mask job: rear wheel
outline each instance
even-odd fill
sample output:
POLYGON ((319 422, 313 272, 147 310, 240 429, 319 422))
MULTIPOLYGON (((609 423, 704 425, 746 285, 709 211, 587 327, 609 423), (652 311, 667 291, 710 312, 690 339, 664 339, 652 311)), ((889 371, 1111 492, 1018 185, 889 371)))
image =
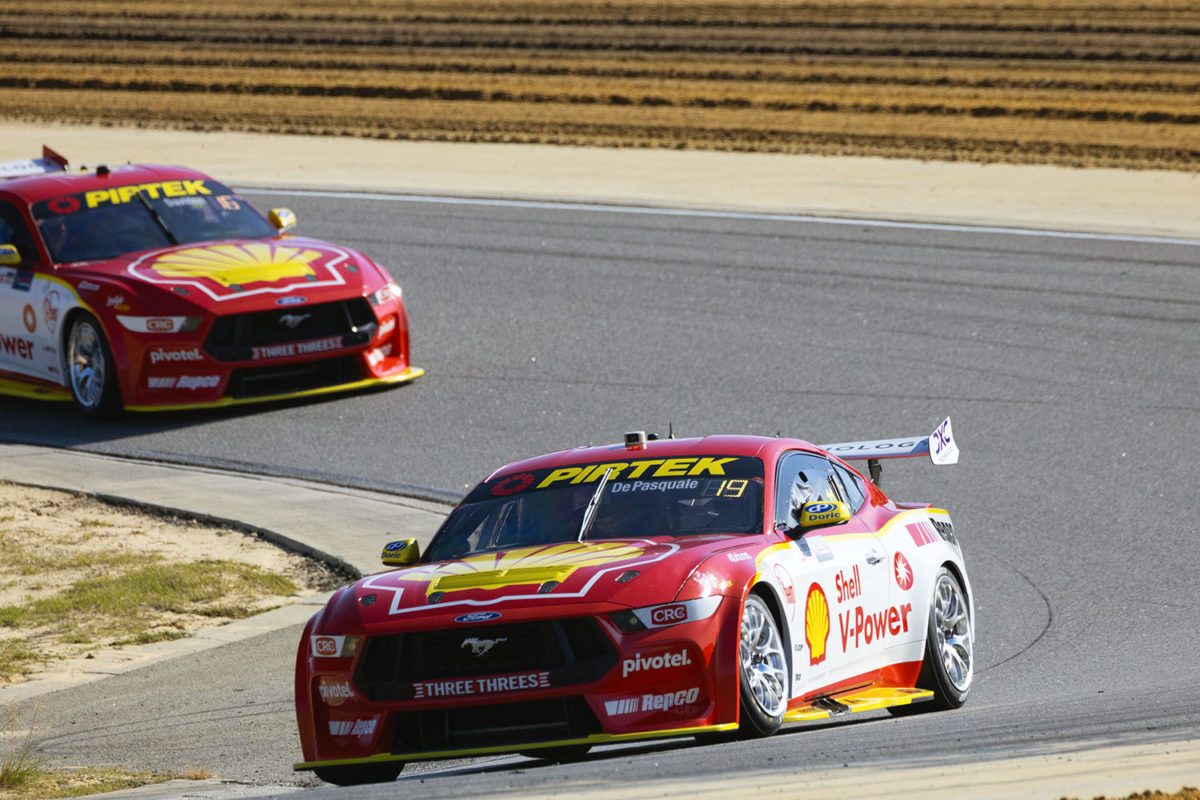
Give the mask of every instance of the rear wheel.
POLYGON ((404 766, 404 762, 390 762, 381 764, 353 765, 322 767, 314 769, 315 775, 324 782, 342 786, 359 785, 363 784, 389 782, 393 781, 400 775, 404 766))
POLYGON ((958 580, 951 571, 943 567, 936 578, 928 616, 925 654, 916 686, 935 692, 932 700, 906 706, 893 707, 888 710, 896 716, 961 707, 966 701, 973 679, 973 625, 966 597, 958 580))
POLYGON ((780 728, 787 703, 787 661, 782 638, 768 606, 759 596, 752 594, 747 597, 743 610, 740 639, 740 716, 739 735, 746 738, 768 737, 780 728))
POLYGON ((95 318, 87 314, 81 314, 74 318, 68 333, 66 350, 69 387, 76 407, 86 416, 96 418, 110 416, 120 408, 121 403, 114 361, 100 325, 95 318))

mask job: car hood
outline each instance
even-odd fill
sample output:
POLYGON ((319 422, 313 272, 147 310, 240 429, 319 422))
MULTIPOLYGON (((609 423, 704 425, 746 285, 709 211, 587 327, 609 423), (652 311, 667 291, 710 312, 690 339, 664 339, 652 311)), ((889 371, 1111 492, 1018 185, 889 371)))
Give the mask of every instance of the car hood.
MULTIPOLYGON (((405 627, 407 620, 429 626, 434 616, 457 622, 485 622, 503 616, 545 616, 550 609, 560 612, 564 606, 632 607, 672 601, 703 561, 715 553, 736 548, 752 551, 757 536, 705 536, 688 538, 631 539, 564 543, 484 553, 456 560, 415 566, 371 576, 350 587, 362 622, 368 629, 381 625, 405 627)), ((734 584, 721 574, 708 578, 712 587, 728 589, 734 584)), ((732 560, 720 558, 721 568, 732 567, 732 560)))
POLYGON ((357 251, 314 239, 298 237, 281 237, 267 240, 231 240, 188 244, 79 265, 70 272, 80 279, 89 274, 119 279, 134 286, 144 294, 156 294, 155 289, 215 313, 235 313, 258 308, 305 304, 362 295, 378 288, 389 279, 376 265, 357 251))

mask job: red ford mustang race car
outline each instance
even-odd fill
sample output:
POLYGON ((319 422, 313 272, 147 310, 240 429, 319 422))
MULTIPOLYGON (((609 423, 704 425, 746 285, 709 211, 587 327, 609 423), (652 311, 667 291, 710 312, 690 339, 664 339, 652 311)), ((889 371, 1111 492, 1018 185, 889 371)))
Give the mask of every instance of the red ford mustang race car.
POLYGON ((887 707, 896 713, 959 707, 967 697, 973 678, 973 599, 950 514, 925 503, 894 503, 878 487, 879 459, 926 455, 936 464, 956 463, 958 453, 947 418, 932 436, 815 446, 797 439, 733 436, 657 440, 642 433, 627 434, 624 444, 564 451, 505 466, 475 487, 447 518, 422 556, 414 539, 390 543, 383 550, 383 564, 397 567, 339 590, 308 624, 299 643, 294 693, 304 760, 295 767, 340 785, 393 779, 406 761, 514 751, 554 759, 576 758, 597 744, 704 734, 770 735, 783 724, 887 707), (871 480, 849 467, 843 459, 868 461, 871 480))
POLYGON ((358 251, 282 233, 296 222, 288 209, 275 209, 265 219, 242 197, 206 175, 184 168, 132 165, 68 174, 65 159, 47 149, 41 159, 0 164, 0 393, 73 401, 84 414, 96 417, 119 409, 158 410, 272 400, 412 380, 424 372, 410 364, 407 316, 399 288, 385 270, 358 251))

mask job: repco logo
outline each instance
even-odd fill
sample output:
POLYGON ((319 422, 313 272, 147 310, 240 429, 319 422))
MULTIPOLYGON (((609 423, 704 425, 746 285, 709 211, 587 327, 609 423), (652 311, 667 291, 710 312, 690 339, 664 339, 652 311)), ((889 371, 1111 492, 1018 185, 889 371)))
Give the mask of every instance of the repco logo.
POLYGON ((668 653, 647 657, 639 653, 635 654, 634 658, 624 660, 622 664, 622 677, 626 677, 630 674, 642 671, 649 671, 692 664, 686 648, 676 653, 668 653))

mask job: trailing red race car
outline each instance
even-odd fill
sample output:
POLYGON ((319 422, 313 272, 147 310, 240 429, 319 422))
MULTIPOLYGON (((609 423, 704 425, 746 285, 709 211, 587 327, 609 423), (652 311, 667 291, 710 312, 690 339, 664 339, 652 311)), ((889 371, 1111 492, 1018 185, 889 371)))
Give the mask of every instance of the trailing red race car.
POLYGON ((295 766, 333 783, 348 784, 393 779, 406 761, 513 751, 550 758, 576 758, 596 744, 711 733, 768 736, 783 724, 887 707, 896 713, 961 706, 973 677, 973 599, 950 514, 924 503, 894 503, 877 487, 880 458, 928 455, 935 464, 955 463, 959 454, 947 418, 932 436, 816 446, 797 439, 733 436, 662 440, 627 433, 624 444, 564 451, 505 466, 474 488, 445 521, 421 557, 415 539, 390 543, 383 550, 383 564, 397 567, 339 590, 307 625, 299 646, 295 677, 296 707, 304 761, 295 766), (867 460, 871 481, 841 459, 867 460))
POLYGON ((264 401, 408 381, 424 373, 409 362, 408 322, 400 288, 382 267, 353 249, 283 233, 296 222, 291 211, 276 208, 265 219, 244 198, 206 175, 179 167, 130 165, 69 174, 65 159, 46 148, 41 159, 0 164, 0 393, 73 401, 85 415, 100 416, 119 409, 158 410, 264 401))

